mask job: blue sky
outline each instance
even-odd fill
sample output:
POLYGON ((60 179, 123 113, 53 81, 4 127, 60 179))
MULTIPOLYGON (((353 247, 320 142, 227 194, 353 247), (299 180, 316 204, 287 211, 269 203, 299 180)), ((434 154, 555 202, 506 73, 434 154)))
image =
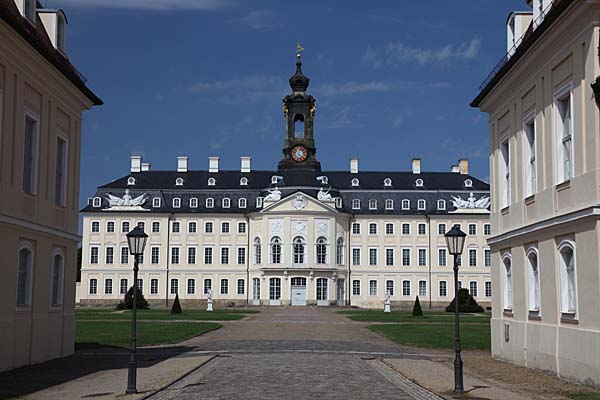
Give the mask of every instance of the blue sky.
POLYGON ((175 169, 177 155, 189 155, 191 169, 207 169, 207 156, 220 155, 222 169, 238 169, 240 155, 251 155, 253 169, 275 169, 281 155, 284 127, 280 101, 290 90, 287 80, 295 71, 295 42, 303 42, 304 73, 311 78, 309 92, 317 98, 315 133, 319 158, 325 170, 348 170, 350 156, 359 156, 361 170, 408 170, 412 157, 421 157, 423 171, 445 171, 461 157, 468 157, 473 175, 488 180, 488 145, 487 116, 467 105, 478 92, 478 86, 505 52, 505 21, 510 10, 525 9, 525 0, 338 1, 326 0, 300 2, 223 0, 43 0, 49 8, 63 8, 68 16, 68 50, 73 63, 89 78, 88 84, 106 103, 84 114, 81 184, 81 204, 94 193, 96 187, 128 173, 130 154, 139 153, 156 169, 175 169))

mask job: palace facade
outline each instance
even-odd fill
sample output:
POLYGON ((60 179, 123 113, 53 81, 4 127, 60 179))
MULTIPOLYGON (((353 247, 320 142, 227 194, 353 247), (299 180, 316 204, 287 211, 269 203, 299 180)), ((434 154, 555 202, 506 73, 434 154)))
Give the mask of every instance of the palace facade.
POLYGON ((600 269, 599 265, 600 219, 600 130, 599 126, 600 68, 598 52, 600 32, 600 1, 532 0, 526 2, 533 10, 511 13, 507 23, 508 53, 485 82, 472 105, 489 114, 490 161, 492 182, 492 235, 488 242, 492 249, 493 312, 492 317, 492 353, 496 357, 586 383, 600 385, 600 269))
POLYGON ((35 0, 0 0, 0 193, 0 249, 3 259, 0 270, 0 371, 72 354, 74 350, 75 328, 74 310, 78 244, 79 174, 83 112, 103 102, 85 85, 85 80, 69 61, 66 48, 67 20, 63 10, 45 9, 35 0))
POLYGON ((83 305, 115 304, 122 299, 132 282, 132 258, 129 254, 125 234, 137 225, 143 227, 149 237, 141 265, 138 285, 149 302, 155 305, 169 304, 177 293, 183 303, 205 307, 209 290, 217 306, 240 305, 349 305, 363 307, 382 307, 386 293, 390 293, 392 306, 412 306, 417 296, 426 304, 445 307, 453 298, 452 261, 445 244, 444 233, 457 223, 468 235, 460 276, 461 282, 483 306, 491 301, 490 252, 485 239, 490 235, 489 214, 489 185, 468 174, 468 160, 463 159, 448 172, 422 172, 420 159, 413 159, 410 171, 359 171, 358 159, 351 159, 348 171, 323 171, 317 158, 314 131, 316 100, 306 92, 310 81, 302 72, 299 54, 296 72, 290 79, 291 93, 283 99, 285 130, 282 159, 275 171, 252 170, 250 157, 241 157, 239 170, 221 170, 218 157, 209 157, 208 170, 190 170, 187 157, 178 157, 176 171, 154 171, 138 156, 132 156, 129 174, 100 187, 83 211, 83 253, 82 278, 77 300, 83 305))

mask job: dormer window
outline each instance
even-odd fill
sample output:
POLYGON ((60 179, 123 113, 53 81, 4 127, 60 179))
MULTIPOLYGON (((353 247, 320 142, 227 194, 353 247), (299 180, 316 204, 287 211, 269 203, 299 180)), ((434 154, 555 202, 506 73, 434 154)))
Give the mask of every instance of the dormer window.
POLYGON ((352 209, 357 210, 361 209, 360 208, 360 199, 353 199, 352 202, 352 209))
POLYGON ((136 180, 134 179, 136 178, 130 177, 129 177, 127 181, 127 185, 135 185, 136 180))
POLYGON ((101 208, 101 198, 99 197, 94 197, 92 203, 93 207, 99 208, 100 206, 101 208))
POLYGON ((212 198, 207 198, 205 202, 205 207, 208 208, 213 208, 214 206, 214 199, 212 198))
POLYGON ((248 184, 248 179, 246 177, 242 177, 240 180, 240 185, 243 186, 247 186, 248 184))
POLYGON ((328 184, 328 177, 326 176, 320 176, 316 178, 321 184, 326 185, 328 184))
POLYGON ((335 200, 335 204, 336 208, 342 208, 342 198, 340 197, 336 197, 335 200))
POLYGON ((355 179, 352 179, 351 183, 353 187, 358 187, 359 185, 359 179, 357 178, 353 178, 355 179))
POLYGON ((257 197, 256 202, 256 207, 258 208, 262 208, 263 206, 263 202, 264 198, 262 197, 257 197))
POLYGON ((35 25, 36 21, 36 0, 23 0, 22 7, 23 7, 22 12, 24 17, 31 23, 35 25))
POLYGON ((179 198, 173 198, 172 204, 173 208, 180 208, 181 206, 181 199, 179 198))
POLYGON ((177 178, 175 182, 176 186, 183 186, 184 180, 181 178, 177 178))
POLYGON ((369 203, 369 209, 372 210, 376 210, 377 208, 377 200, 373 199, 370 199, 368 205, 369 203))
POLYGON ((190 198, 189 205, 190 203, 190 208, 197 208, 198 206, 198 199, 196 198, 190 198))
POLYGON ((65 17, 59 12, 57 15, 56 41, 56 47, 65 54, 66 52, 66 25, 67 23, 65 17))
POLYGON ((394 201, 391 199, 386 199, 385 204, 385 209, 388 210, 393 210, 394 206, 394 201))
POLYGON ((208 179, 208 186, 215 186, 216 182, 215 178, 212 177, 208 179))
POLYGON ((410 200, 406 199, 403 199, 402 202, 402 210, 410 210, 410 200))
POLYGON ((423 187, 423 180, 421 179, 417 179, 415 182, 415 186, 418 187, 423 187))
POLYGON ((247 206, 247 199, 245 198, 239 198, 238 201, 238 208, 246 208, 247 206))
POLYGON ((421 199, 419 200, 418 201, 418 210, 425 210, 426 208, 426 201, 422 199, 421 199))
POLYGON ((466 179, 464 182, 464 186, 468 188, 471 188, 473 184, 472 180, 470 179, 466 179))
POLYGON ((384 181, 384 186, 387 187, 391 187, 392 183, 392 180, 390 178, 386 178, 384 181))
POLYGON ((161 199, 159 198, 153 198, 153 208, 159 208, 161 205, 161 199))
POLYGON ((271 178, 271 184, 277 185, 279 182, 280 177, 276 175, 273 175, 271 178))
POLYGON ((446 201, 442 199, 439 199, 437 205, 438 210, 445 210, 446 208, 446 201))
POLYGON ((230 199, 228 198, 223 198, 222 201, 222 208, 230 208, 230 199))

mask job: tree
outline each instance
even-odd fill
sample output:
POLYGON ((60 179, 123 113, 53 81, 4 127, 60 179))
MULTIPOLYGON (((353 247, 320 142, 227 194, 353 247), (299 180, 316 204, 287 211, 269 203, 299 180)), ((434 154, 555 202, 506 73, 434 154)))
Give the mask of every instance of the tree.
POLYGON ((132 286, 128 291, 125 296, 124 300, 118 304, 117 309, 133 309, 133 293, 134 287, 137 292, 136 297, 136 309, 149 309, 149 304, 145 299, 141 291, 136 286, 132 286))
POLYGON ((171 314, 182 314, 182 310, 181 308, 179 298, 177 293, 171 309, 171 314))
MULTIPOLYGON (((461 312, 473 313, 477 313, 484 312, 484 310, 469 293, 469 292, 466 288, 460 289, 458 294, 459 310, 461 312)), ((446 312, 455 312, 455 298, 446 308, 446 312)))
POLYGON ((412 313, 413 316, 423 316, 423 314, 418 296, 417 296, 415 301, 412 313))

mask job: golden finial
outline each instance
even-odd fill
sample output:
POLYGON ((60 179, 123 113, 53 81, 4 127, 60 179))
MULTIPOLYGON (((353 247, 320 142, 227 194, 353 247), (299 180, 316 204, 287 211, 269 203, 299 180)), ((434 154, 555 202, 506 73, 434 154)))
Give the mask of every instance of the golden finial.
POLYGON ((297 41, 297 58, 300 59, 301 57, 301 53, 304 49, 299 41, 298 43, 297 41))

